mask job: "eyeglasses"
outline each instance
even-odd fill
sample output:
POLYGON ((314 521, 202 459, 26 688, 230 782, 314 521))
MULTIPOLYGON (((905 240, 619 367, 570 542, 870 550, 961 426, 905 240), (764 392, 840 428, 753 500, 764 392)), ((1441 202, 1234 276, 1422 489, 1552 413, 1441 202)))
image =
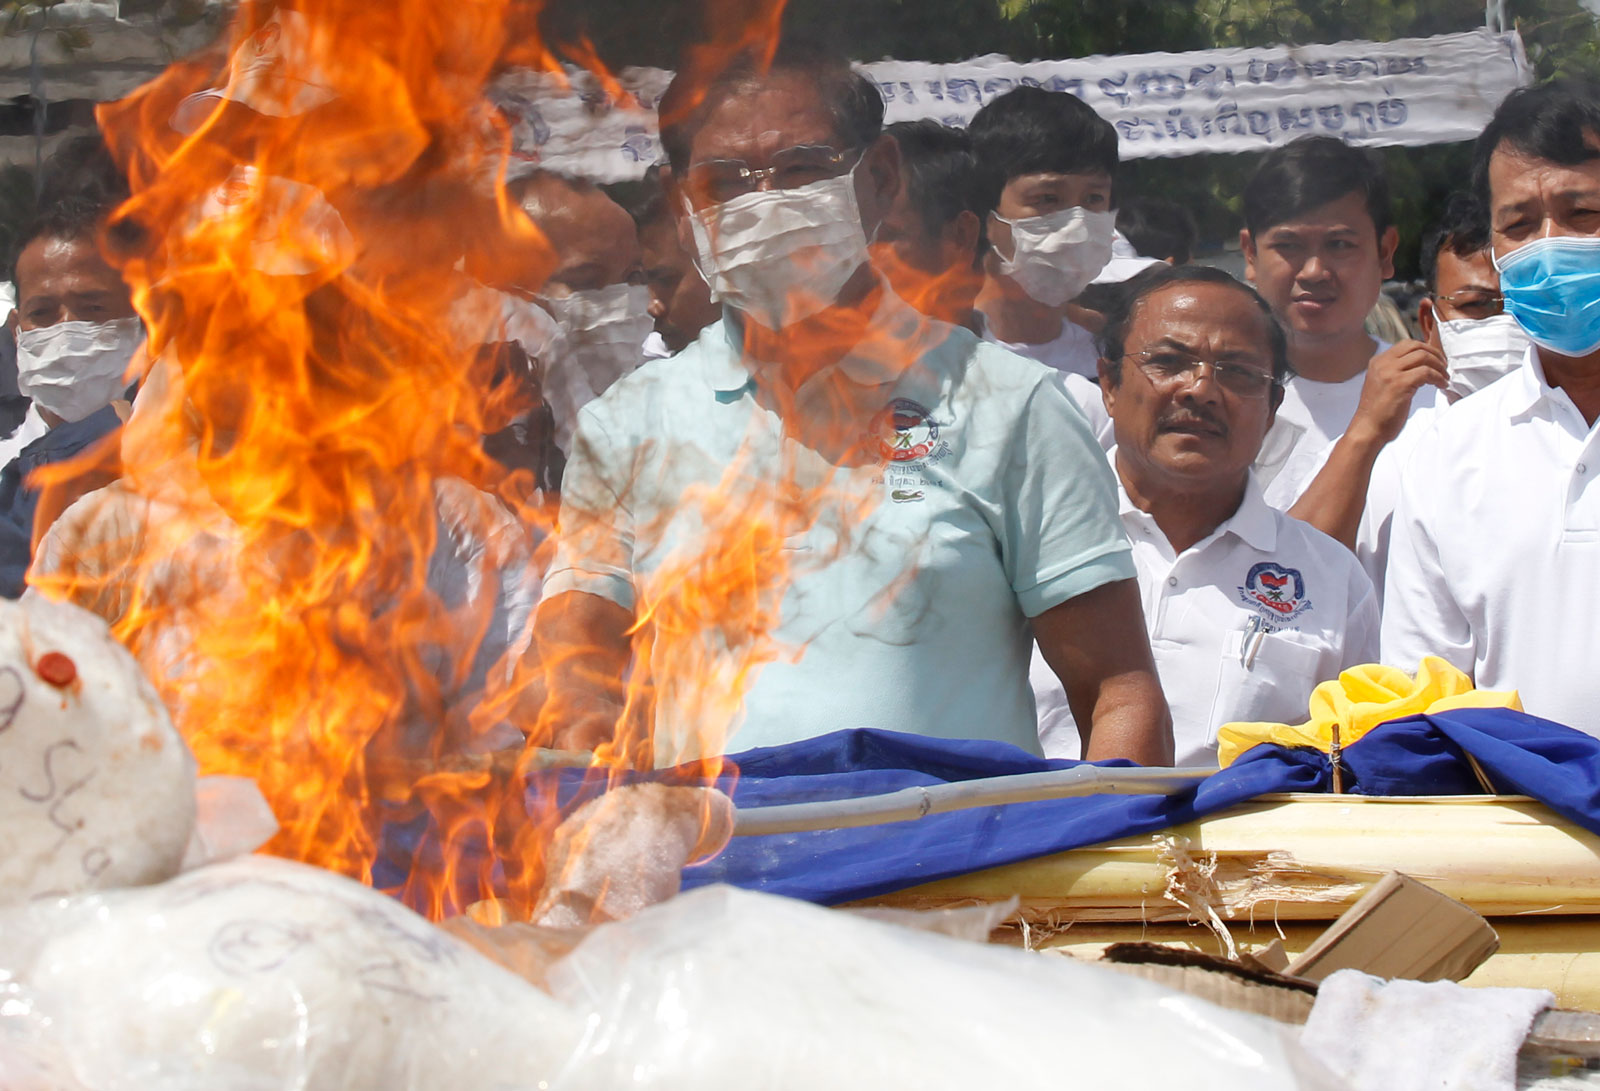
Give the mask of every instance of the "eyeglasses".
POLYGON ((1432 299, 1449 303, 1452 308, 1467 318, 1478 319, 1493 317, 1504 312, 1504 298, 1500 294, 1477 290, 1464 290, 1447 295, 1434 294, 1432 299))
POLYGON ((861 154, 861 149, 838 150, 822 145, 801 145, 781 150, 772 156, 768 167, 752 168, 742 160, 708 160, 690 166, 684 180, 684 189, 694 207, 701 209, 726 202, 757 190, 763 182, 770 179, 772 188, 789 190, 840 176, 852 167, 861 154))
POLYGON ((1162 348, 1125 354, 1124 359, 1132 359, 1155 385, 1174 385, 1183 380, 1198 382, 1201 366, 1209 366, 1218 385, 1233 394, 1249 398, 1264 397, 1271 388, 1282 385, 1283 380, 1260 367, 1229 360, 1206 360, 1187 352, 1162 348))

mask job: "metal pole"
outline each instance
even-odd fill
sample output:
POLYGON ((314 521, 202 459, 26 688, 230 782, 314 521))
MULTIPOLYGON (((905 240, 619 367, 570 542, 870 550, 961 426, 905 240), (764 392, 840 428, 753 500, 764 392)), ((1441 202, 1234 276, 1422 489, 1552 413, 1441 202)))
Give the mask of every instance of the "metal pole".
POLYGON ((738 810, 735 823, 734 836, 755 836, 863 826, 913 820, 929 815, 971 808, 1103 794, 1172 795, 1197 784, 1218 770, 1214 768, 1173 768, 1167 769, 1111 768, 1083 765, 1074 768, 909 788, 881 795, 738 810))

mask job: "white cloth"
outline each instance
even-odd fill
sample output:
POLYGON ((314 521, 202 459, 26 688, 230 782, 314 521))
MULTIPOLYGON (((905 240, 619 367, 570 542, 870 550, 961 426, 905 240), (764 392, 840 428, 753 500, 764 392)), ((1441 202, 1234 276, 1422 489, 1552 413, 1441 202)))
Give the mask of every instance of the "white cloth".
POLYGON ((1549 386, 1535 354, 1529 351, 1520 370, 1450 408, 1421 440, 1405 469, 1389 547, 1382 643, 1384 663, 1414 671, 1423 655, 1438 655, 1473 676, 1479 689, 1519 690, 1526 711, 1600 736, 1600 677, 1586 660, 1600 636, 1600 494, 1600 430, 1591 428, 1565 392, 1549 386))
POLYGON ((1302 1049, 1324 1063, 1349 1091, 1513 1091, 1517 1086, 1517 1055, 1536 1017, 1555 1002, 1552 994, 1544 990, 1509 988, 1470 988, 1451 982, 1384 981, 1351 968, 1334 972, 1320 984, 1317 998, 1300 1038, 1302 1049))
POLYGON ((1111 259, 1091 283, 1099 285, 1122 283, 1148 268, 1165 263, 1162 259, 1140 255, 1133 246, 1119 230, 1113 232, 1111 259))
POLYGON ((997 739, 1038 752, 1034 710, 1027 682, 1029 618, 1102 584, 1134 576, 1109 468, 1056 373, 979 340, 969 331, 927 319, 887 293, 863 345, 795 393, 797 410, 783 418, 771 408, 762 366, 741 359, 739 333, 725 318, 672 360, 648 363, 584 409, 563 482, 560 548, 545 585, 545 598, 573 590, 599 595, 638 613, 672 609, 685 578, 715 546, 758 523, 783 536, 775 578, 782 592, 774 655, 750 681, 731 738, 719 738, 715 714, 691 706, 715 698, 718 672, 734 677, 742 665, 710 632, 696 638, 706 660, 688 678, 657 662, 656 760, 786 742, 853 727, 883 728, 939 737, 997 739), (836 465, 809 444, 819 428, 867 445, 872 458, 852 471, 836 465), (848 427, 829 426, 845 403, 853 407, 848 427))
POLYGON ((10 435, 0 440, 0 469, 12 462, 29 444, 49 431, 49 426, 43 419, 36 405, 30 404, 22 421, 10 435))
POLYGON ((670 357, 673 353, 667 345, 663 337, 658 331, 653 330, 647 335, 642 348, 643 360, 662 359, 670 357))
MULTIPOLYGON (((1329 536, 1266 505, 1253 478, 1237 511, 1212 534, 1177 556, 1151 515, 1137 509, 1119 484, 1121 519, 1132 543, 1147 628, 1159 676, 1173 715, 1176 763, 1203 764, 1215 759, 1217 729, 1228 722, 1298 722, 1304 719, 1312 688, 1348 667, 1376 659, 1379 621, 1374 589, 1350 552, 1329 536), (1272 579, 1283 582, 1283 611, 1264 607, 1251 593, 1272 590, 1272 579), (1250 657, 1251 629, 1257 619, 1270 627, 1250 657)), ((1035 647, 1030 675, 1038 711, 1041 744, 1047 757, 1081 757, 1079 736, 1063 687, 1035 647)))
POLYGON ((984 339, 1020 355, 1037 361, 1055 370, 1078 375, 1092 382, 1097 381, 1099 353, 1092 333, 1067 319, 1063 319, 1061 331, 1050 341, 1035 344, 1006 342, 995 336, 988 322, 984 323, 984 339))

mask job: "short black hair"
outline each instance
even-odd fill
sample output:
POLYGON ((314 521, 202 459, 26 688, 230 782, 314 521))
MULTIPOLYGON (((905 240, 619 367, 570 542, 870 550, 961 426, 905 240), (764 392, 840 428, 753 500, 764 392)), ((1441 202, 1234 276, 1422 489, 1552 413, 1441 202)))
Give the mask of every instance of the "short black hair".
MULTIPOLYGON (((98 234, 112 212, 130 197, 130 185, 97 132, 75 137, 63 143, 41 166, 38 188, 42 198, 17 233, 6 257, 6 274, 21 295, 16 270, 21 253, 33 242, 42 238, 73 240, 98 234)), ((131 249, 142 237, 142 229, 132 220, 124 219, 111 226, 109 242, 117 249, 131 249)))
POLYGON ((1115 181, 1118 165, 1118 140, 1115 128, 1078 97, 1068 92, 1054 92, 1022 85, 996 98, 976 112, 968 127, 979 166, 985 204, 983 216, 996 207, 1005 185, 1018 176, 1043 172, 1075 174, 1105 171, 1115 181))
POLYGON ((1196 265, 1170 266, 1163 264, 1149 267, 1123 283, 1105 311, 1105 323, 1097 343, 1113 386, 1120 384, 1126 336, 1138 303, 1147 296, 1167 287, 1188 283, 1214 284, 1233 288, 1248 296, 1255 304, 1266 322, 1274 376, 1282 382, 1292 376, 1286 335, 1269 305, 1254 288, 1220 269, 1196 265))
POLYGON ((1419 263, 1427 291, 1431 295, 1437 289, 1437 269, 1439 253, 1446 250, 1459 257, 1465 258, 1484 251, 1489 245, 1488 219, 1485 208, 1473 194, 1457 191, 1449 196, 1439 220, 1422 236, 1419 263))
POLYGON ((1267 152, 1243 190, 1242 201, 1246 227, 1255 238, 1271 228, 1355 192, 1360 194, 1379 236, 1393 223, 1387 175, 1381 158, 1374 152, 1353 147, 1334 137, 1317 135, 1303 137, 1267 152))
POLYGON ((815 86, 832 119, 836 137, 843 146, 839 150, 865 148, 877 139, 883 130, 884 100, 876 85, 851 67, 843 55, 810 42, 797 41, 780 45, 768 63, 759 51, 740 52, 726 65, 708 77, 691 69, 679 69, 659 103, 661 145, 676 176, 681 178, 690 165, 693 139, 710 113, 729 98, 752 90, 776 75, 798 75, 815 86))
POLYGON ((1588 79, 1574 78, 1553 81, 1512 91, 1501 103, 1473 146, 1472 191, 1486 210, 1493 208, 1488 178, 1490 158, 1503 143, 1523 155, 1571 167, 1600 157, 1600 149, 1585 140, 1600 144, 1600 85, 1588 79))
POLYGON ((1151 198, 1136 198, 1123 201, 1118 205, 1116 227, 1140 256, 1170 261, 1178 265, 1188 264, 1192 258, 1198 235, 1195 221, 1186 208, 1176 202, 1151 198))
POLYGON ((967 132, 930 120, 895 123, 886 127, 885 132, 895 139, 901 154, 903 182, 910 202, 928 233, 935 236, 964 211, 973 211, 980 223, 979 254, 986 249, 983 222, 988 215, 971 140, 967 132))
POLYGON ((661 176, 661 166, 657 164, 649 167, 641 179, 607 185, 601 187, 609 196, 627 211, 640 231, 670 217, 665 188, 661 176))

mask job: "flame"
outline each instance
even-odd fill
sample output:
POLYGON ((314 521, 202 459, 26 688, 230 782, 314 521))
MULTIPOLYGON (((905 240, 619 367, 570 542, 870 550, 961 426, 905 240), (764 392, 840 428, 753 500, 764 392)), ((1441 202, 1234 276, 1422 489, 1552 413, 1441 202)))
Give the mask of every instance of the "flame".
MULTIPOLYGON (((99 115, 129 175, 134 196, 115 213, 104 243, 130 285, 150 338, 137 405, 121 436, 122 479, 82 500, 58 522, 29 579, 43 592, 96 609, 148 669, 205 772, 250 776, 261 786, 282 827, 267 850, 387 887, 436 920, 489 898, 525 919, 545 883, 545 851, 575 786, 558 791, 547 751, 564 726, 548 693, 552 668, 587 649, 531 654, 531 621, 510 626, 491 590, 529 576, 549 550, 553 516, 525 481, 509 480, 483 453, 481 437, 524 405, 497 385, 495 357, 481 348, 497 316, 481 285, 555 261, 542 237, 505 193, 508 129, 484 95, 497 71, 512 61, 560 72, 556 53, 531 34, 538 11, 503 0, 301 0, 241 5, 230 33, 226 67, 186 61, 99 115), (526 745, 484 752, 508 723, 527 734, 526 745)), ((644 593, 633 637, 639 664, 622 697, 624 710, 578 791, 592 793, 653 764, 682 759, 674 784, 724 784, 737 771, 718 757, 755 670, 776 657, 800 653, 773 638, 791 567, 780 544, 825 519, 847 529, 861 509, 865 459, 850 459, 838 479, 792 467, 777 490, 769 473, 735 465, 719 487, 695 496, 710 545, 676 555, 644 593), (693 734, 664 744, 649 730, 664 706, 693 734)), ((703 71, 753 42, 775 45, 781 1, 710 11, 720 34, 695 56, 703 71)), ((620 91, 586 41, 560 50, 620 91)))

